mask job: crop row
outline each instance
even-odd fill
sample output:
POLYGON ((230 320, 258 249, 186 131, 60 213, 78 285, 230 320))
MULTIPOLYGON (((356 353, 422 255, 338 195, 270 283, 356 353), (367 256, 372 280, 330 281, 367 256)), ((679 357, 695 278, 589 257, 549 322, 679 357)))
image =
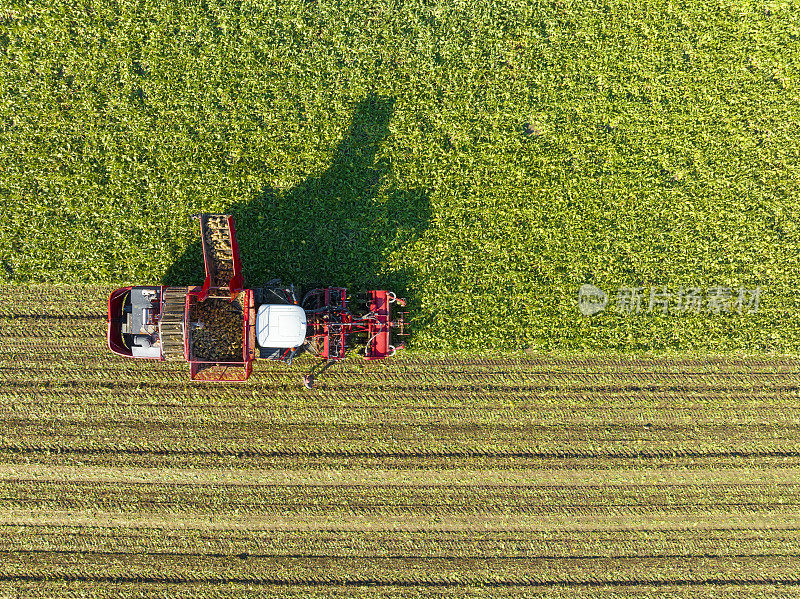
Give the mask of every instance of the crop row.
MULTIPOLYGON (((704 514, 711 513, 743 514, 776 511, 796 511, 800 505, 800 485, 794 483, 772 484, 715 484, 711 475, 707 484, 679 485, 640 484, 562 485, 492 485, 470 484, 470 474, 465 472, 462 484, 433 486, 422 484, 376 485, 259 485, 192 483, 192 474, 187 472, 184 480, 178 483, 145 483, 41 481, 0 481, 0 510, 56 510, 82 512, 96 511, 166 516, 180 514, 211 514, 222 519, 246 515, 277 519, 287 516, 332 516, 338 514, 345 518, 360 514, 372 517, 380 515, 441 516, 479 517, 483 514, 534 515, 582 514, 596 517, 633 516, 639 514, 664 513, 704 514)), ((529 475, 532 482, 537 477, 535 472, 529 475)))
POLYGON ((165 554, 83 554, 0 552, 0 578, 14 577, 119 582, 165 583, 170 582, 203 583, 247 582, 257 584, 312 584, 330 586, 342 584, 411 585, 535 585, 662 584, 711 583, 715 584, 800 583, 800 578, 791 571, 796 559, 791 556, 706 557, 658 558, 584 558, 545 560, 494 558, 441 559, 437 558, 377 558, 363 559, 341 558, 230 556, 223 557, 165 554))
POLYGON ((254 399, 241 407, 230 403, 205 402, 199 399, 181 401, 127 394, 95 394, 85 399, 64 392, 52 393, 42 390, 41 397, 51 403, 16 400, 6 395, 0 403, 0 421, 12 426, 23 424, 42 426, 56 422, 72 428, 78 425, 107 427, 115 423, 121 428, 182 424, 191 427, 218 425, 248 427, 257 424, 265 426, 318 426, 341 427, 386 423, 393 426, 415 425, 426 429, 454 427, 467 425, 534 430, 560 428, 575 431, 589 430, 593 427, 628 428, 634 433, 644 430, 656 435, 690 425, 698 429, 752 427, 754 439, 774 428, 795 426, 800 419, 800 406, 796 400, 781 406, 774 405, 775 395, 714 394, 692 402, 677 394, 662 394, 646 397, 633 397, 605 394, 597 397, 592 407, 580 403, 583 396, 571 394, 526 398, 506 403, 503 396, 476 394, 473 400, 458 396, 433 397, 428 402, 426 394, 395 395, 392 399, 365 396, 358 404, 354 402, 319 401, 305 405, 294 405, 277 397, 254 399), (562 400, 559 405, 553 406, 553 399, 562 400))
POLYGON ((408 454, 503 455, 532 454, 539 455, 652 456, 756 453, 794 454, 800 450, 800 437, 797 424, 783 422, 730 424, 722 422, 674 423, 652 426, 645 422, 635 426, 629 422, 601 423, 559 423, 464 421, 457 424, 429 422, 386 422, 376 419, 357 423, 273 422, 244 421, 220 422, 183 422, 178 418, 167 421, 65 420, 34 420, 22 416, 5 420, 0 441, 0 449, 23 451, 48 449, 75 452, 115 451, 132 452, 242 453, 251 455, 336 453, 351 454, 408 454))
POLYGON ((798 590, 798 585, 750 582, 742 583, 729 583, 722 581, 695 583, 684 581, 654 584, 586 584, 566 585, 562 583, 550 585, 505 584, 501 581, 471 585, 457 584, 375 584, 371 582, 340 584, 291 583, 255 584, 251 581, 198 584, 132 581, 84 580, 59 579, 52 582, 35 578, 0 582, 0 591, 33 598, 73 597, 77 595, 88 599, 103 598, 113 595, 133 599, 196 599, 200 597, 211 599, 326 599, 333 596, 394 599, 419 598, 458 598, 466 596, 489 599, 517 599, 521 597, 549 599, 583 599, 590 596, 599 599, 661 599, 665 597, 712 597, 721 596, 739 599, 758 597, 781 599, 798 590))
POLYGON ((462 531, 435 529, 418 531, 366 530, 357 531, 234 529, 127 527, 112 527, 40 524, 33 526, 4 525, 0 534, 0 551, 18 550, 24 552, 39 551, 112 554, 141 553, 159 554, 237 556, 309 556, 365 559, 372 557, 454 557, 557 558, 605 556, 611 558, 663 557, 775 555, 787 556, 800 554, 800 532, 796 529, 734 529, 681 527, 677 529, 658 528, 619 530, 571 530, 555 528, 548 530, 487 531, 478 529, 462 531))
POLYGON ((108 286, 85 284, 66 285, 48 284, 8 285, 0 285, 0 319, 14 320, 21 317, 27 317, 43 319, 88 318, 105 317, 107 309, 107 298, 112 289, 108 286))
POLYGON ((209 469, 270 469, 301 470, 337 469, 345 471, 356 471, 366 468, 402 471, 469 468, 474 469, 493 469, 512 472, 522 469, 558 469, 577 472, 602 470, 610 467, 637 468, 647 471, 665 469, 685 469, 690 471, 706 468, 714 468, 722 471, 750 467, 755 473, 765 468, 800 468, 800 452, 736 451, 711 453, 683 452, 645 455, 631 454, 600 455, 583 452, 546 454, 534 453, 429 453, 411 450, 400 452, 328 452, 306 453, 272 452, 191 452, 151 451, 146 448, 135 449, 68 447, 39 447, 17 446, 0 448, 0 459, 7 464, 25 464, 34 463, 46 466, 174 468, 209 469))

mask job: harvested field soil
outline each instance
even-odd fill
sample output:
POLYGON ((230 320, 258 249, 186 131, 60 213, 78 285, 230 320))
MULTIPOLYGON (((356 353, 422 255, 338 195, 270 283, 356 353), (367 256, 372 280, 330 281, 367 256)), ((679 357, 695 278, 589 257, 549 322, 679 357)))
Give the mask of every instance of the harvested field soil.
POLYGON ((298 378, 313 363, 303 357, 290 366, 258 362, 248 383, 232 386, 191 383, 186 363, 123 360, 104 349, 106 287, 49 291, 0 287, 0 590, 9 596, 242 597, 410 596, 547 597, 621 596, 784 597, 800 593, 800 379, 797 360, 737 358, 679 359, 435 358, 409 354, 380 365, 350 360, 326 372, 313 392, 303 389, 298 378))

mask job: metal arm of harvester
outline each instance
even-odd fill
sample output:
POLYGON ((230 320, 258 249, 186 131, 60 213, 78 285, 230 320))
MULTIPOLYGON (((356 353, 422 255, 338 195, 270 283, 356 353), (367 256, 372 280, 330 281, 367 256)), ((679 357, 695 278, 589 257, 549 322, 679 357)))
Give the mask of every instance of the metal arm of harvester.
POLYGON ((199 301, 203 301, 208 297, 229 297, 232 301, 242 289, 243 283, 242 271, 238 245, 232 216, 224 214, 208 214, 203 213, 192 216, 200 221, 201 237, 206 277, 201 292, 198 297, 199 301))

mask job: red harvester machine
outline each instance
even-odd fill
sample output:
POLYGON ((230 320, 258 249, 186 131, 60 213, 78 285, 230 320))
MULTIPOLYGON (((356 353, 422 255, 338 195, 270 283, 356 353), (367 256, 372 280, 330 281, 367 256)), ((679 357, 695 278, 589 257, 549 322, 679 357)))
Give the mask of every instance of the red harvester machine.
POLYGON ((372 290, 354 300, 343 287, 314 288, 299 300, 294 285, 284 286, 277 279, 258 289, 244 289, 239 254, 232 216, 219 214, 199 214, 206 277, 203 286, 174 287, 160 286, 134 286, 117 289, 109 295, 107 342, 112 352, 125 357, 159 360, 185 360, 189 362, 191 380, 234 382, 247 380, 251 372, 253 359, 259 358, 291 362, 299 354, 306 351, 329 362, 343 359, 350 348, 362 347, 364 359, 377 360, 391 356, 405 345, 392 343, 392 334, 405 335, 404 312, 398 312, 393 321, 392 304, 403 307, 406 302, 388 290, 372 290))

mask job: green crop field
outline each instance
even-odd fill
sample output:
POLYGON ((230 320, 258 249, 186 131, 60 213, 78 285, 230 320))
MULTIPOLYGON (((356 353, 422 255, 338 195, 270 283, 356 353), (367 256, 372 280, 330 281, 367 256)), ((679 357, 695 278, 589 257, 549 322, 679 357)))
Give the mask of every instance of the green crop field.
POLYGON ((646 0, 346 1, 8 0, 0 5, 0 596, 19 597, 671 597, 786 597, 800 594, 800 406, 798 255, 800 248, 800 4, 796 2, 646 0), (258 360, 250 381, 230 386, 191 383, 186 363, 124 360, 105 349, 105 299, 121 284, 201 284, 204 276, 197 222, 188 218, 202 211, 234 215, 247 287, 276 278, 299 284, 392 289, 408 297, 412 333, 408 350, 382 364, 349 359, 326 372, 311 391, 298 383, 313 361, 304 355, 291 366, 258 360))
POLYGON ((798 184, 800 22, 797 2, 614 1, 448 2, 204 1, 185 5, 166 1, 11 2, 0 11, 0 277, 4 282, 195 283, 203 278, 196 231, 187 216, 202 211, 235 214, 247 281, 254 286, 274 277, 306 285, 390 286, 411 298, 414 349, 588 353, 796 353, 800 344, 795 270, 800 246, 798 184), (716 288, 762 290, 758 313, 715 313, 704 303, 698 313, 678 310, 680 289, 699 288, 705 303, 716 288), (610 309, 591 318, 579 316, 577 290, 584 283, 595 284, 614 298, 620 288, 643 288, 643 311, 630 314, 610 309), (671 294, 668 314, 647 310, 652 289, 671 294))

